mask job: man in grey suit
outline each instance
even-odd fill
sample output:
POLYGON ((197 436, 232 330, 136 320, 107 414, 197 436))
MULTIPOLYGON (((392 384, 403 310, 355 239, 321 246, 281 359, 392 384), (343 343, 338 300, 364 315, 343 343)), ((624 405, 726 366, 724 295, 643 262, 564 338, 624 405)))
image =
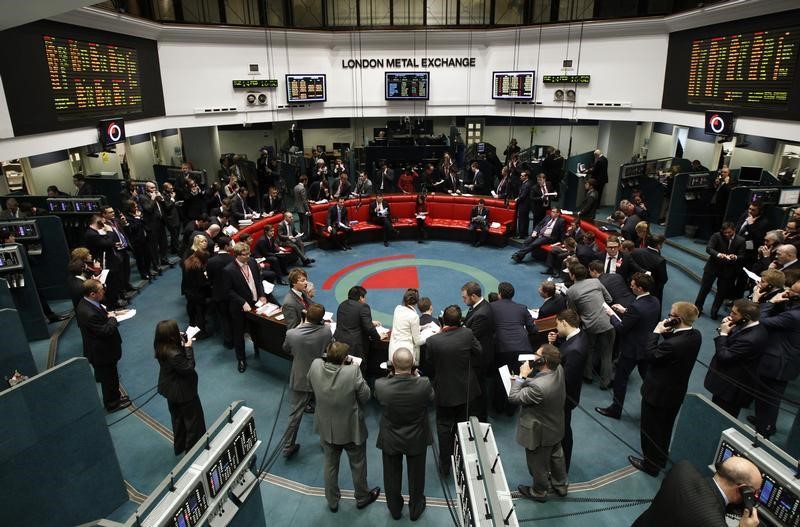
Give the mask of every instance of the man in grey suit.
POLYGON ((303 266, 307 266, 316 261, 307 257, 304 244, 300 235, 295 231, 293 222, 294 218, 292 213, 288 211, 284 213, 284 218, 278 225, 277 234, 278 232, 278 239, 282 245, 289 247, 297 254, 303 266))
POLYGON ((512 383, 509 395, 510 401, 521 406, 516 437, 517 442, 525 448, 527 465, 533 480, 533 486, 519 485, 518 490, 525 497, 541 502, 546 502, 550 486, 561 497, 566 496, 568 487, 567 473, 561 441, 564 435, 564 405, 566 397, 564 374, 560 361, 560 351, 554 346, 545 343, 536 351, 538 371, 534 373, 528 361, 524 362, 520 369, 520 374, 512 383))
POLYGON ((607 389, 611 384, 613 379, 612 368, 612 352, 615 336, 615 330, 604 310, 603 303, 612 304, 612 297, 600 281, 594 278, 588 278, 588 271, 583 264, 577 263, 569 266, 569 275, 574 284, 567 289, 567 296, 571 304, 579 315, 589 338, 589 350, 587 362, 584 372, 584 380, 590 383, 592 379, 593 361, 595 357, 599 358, 600 366, 601 389, 607 389))
POLYGON ((338 506, 341 495, 338 483, 339 464, 342 450, 347 452, 352 474, 357 508, 362 509, 375 501, 380 494, 380 486, 369 490, 367 486, 366 440, 368 431, 365 424, 363 407, 369 400, 371 392, 358 366, 347 364, 349 348, 347 344, 335 342, 328 346, 326 359, 318 358, 313 361, 308 373, 308 380, 317 402, 314 422, 324 454, 324 468, 325 495, 331 512, 338 512, 338 506))
POLYGON ((306 321, 297 327, 287 331, 282 349, 293 357, 290 376, 291 400, 291 407, 283 449, 283 455, 288 458, 294 455, 301 446, 295 442, 302 417, 307 405, 312 402, 312 390, 307 377, 312 361, 317 358, 321 358, 332 337, 330 326, 323 323, 325 310, 322 305, 314 303, 309 306, 306 317, 306 321))
POLYGON ((311 213, 310 206, 307 194, 308 177, 304 175, 301 175, 297 184, 293 189, 293 194, 296 214, 297 213, 300 221, 301 229, 305 236, 308 237, 311 235, 311 213))
POLYGON ((395 374, 375 380, 375 396, 383 409, 377 442, 377 447, 383 451, 384 485, 388 509, 395 520, 400 519, 404 502, 401 493, 404 454, 408 470, 409 511, 411 521, 417 520, 424 511, 426 504, 424 493, 426 458, 427 447, 432 443, 432 436, 428 425, 427 408, 434 399, 434 392, 428 378, 420 376, 414 367, 414 357, 412 352, 404 347, 394 351, 392 359, 395 374))
POLYGON ((297 327, 305 318, 307 310, 311 302, 310 298, 307 293, 308 283, 307 273, 303 269, 295 268, 289 272, 288 278, 290 289, 285 296, 281 307, 287 330, 297 327))

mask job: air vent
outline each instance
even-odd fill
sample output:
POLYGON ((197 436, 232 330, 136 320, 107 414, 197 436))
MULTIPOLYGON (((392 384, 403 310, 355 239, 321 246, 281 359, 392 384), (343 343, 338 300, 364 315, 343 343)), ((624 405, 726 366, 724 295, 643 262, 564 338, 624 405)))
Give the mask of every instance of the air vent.
POLYGON ((590 101, 586 103, 586 107, 607 108, 632 108, 632 103, 628 102, 616 102, 610 101, 606 102, 602 101, 590 101))
POLYGON ((212 108, 195 108, 194 111, 195 114, 204 114, 221 113, 225 113, 236 112, 239 110, 235 107, 216 107, 212 108))

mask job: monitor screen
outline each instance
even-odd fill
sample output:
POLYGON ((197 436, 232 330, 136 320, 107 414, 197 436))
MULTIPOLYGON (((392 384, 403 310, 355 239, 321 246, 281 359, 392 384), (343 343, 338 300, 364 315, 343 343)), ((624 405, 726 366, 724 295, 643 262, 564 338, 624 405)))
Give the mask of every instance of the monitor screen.
POLYGON ((163 116, 165 112, 158 52, 156 41, 48 21, 39 21, 0 32, 0 48, 14 51, 0 54, 0 76, 5 80, 4 89, 15 136, 19 136, 82 127, 95 127, 100 119, 123 117, 129 120, 163 116))
POLYGON ((429 100, 429 72, 385 72, 385 100, 429 100))
POLYGON ((201 481, 192 490, 183 502, 181 502, 178 508, 172 516, 173 520, 172 525, 175 527, 193 527, 199 524, 200 520, 208 508, 208 499, 201 481))
POLYGON ((778 205, 795 205, 800 203, 800 188, 793 188, 791 189, 782 189, 780 193, 778 205))
POLYGON ((386 140, 388 137, 389 133, 389 129, 384 127, 385 128, 374 128, 374 139, 377 140, 386 140))
POLYGON ((740 168, 738 179, 738 183, 747 183, 756 184, 760 183, 763 168, 759 167, 746 167, 744 166, 740 168))
POLYGON ((299 75, 287 74, 286 77, 287 103, 322 102, 327 101, 326 80, 326 74, 305 74, 299 75))
POLYGON ((98 126, 98 131, 99 141, 104 150, 113 145, 125 142, 126 137, 125 130, 124 120, 120 118, 101 120, 98 126))
POLYGON ((731 136, 734 132, 734 113, 729 111, 707 110, 705 112, 705 122, 704 133, 710 135, 731 136))
POLYGON ((492 99, 521 100, 532 100, 534 96, 535 71, 505 71, 503 72, 493 72, 492 83, 492 99))

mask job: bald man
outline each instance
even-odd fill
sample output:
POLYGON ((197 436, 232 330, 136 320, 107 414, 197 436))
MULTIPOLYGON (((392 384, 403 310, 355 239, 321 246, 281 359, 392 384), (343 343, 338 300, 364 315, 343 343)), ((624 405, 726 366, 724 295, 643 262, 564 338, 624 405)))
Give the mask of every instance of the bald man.
POLYGON ((794 245, 788 244, 784 244, 777 248, 774 262, 769 267, 775 269, 785 272, 792 269, 800 269, 800 262, 797 258, 797 249, 794 245))
MULTIPOLYGON (((751 462, 743 458, 734 456, 729 458, 716 466, 717 473, 711 478, 703 477, 691 463, 685 460, 676 463, 663 482, 650 507, 634 522, 632 527, 724 527, 726 523, 725 517, 728 506, 740 506, 744 503, 743 492, 747 486, 756 491, 761 488, 762 478, 759 469, 751 462)), ((757 509, 745 509, 738 527, 756 527, 759 523, 757 509)))
POLYGON ((428 425, 427 408, 433 403, 434 393, 428 377, 421 377, 414 367, 414 355, 408 348, 398 348, 391 357, 395 374, 375 380, 375 395, 382 408, 377 447, 383 451, 384 483, 387 506, 394 519, 401 519, 404 501, 401 494, 403 456, 405 456, 408 470, 409 512, 410 518, 413 522, 420 517, 426 506, 424 493, 425 483, 426 451, 432 440, 432 435, 428 425))

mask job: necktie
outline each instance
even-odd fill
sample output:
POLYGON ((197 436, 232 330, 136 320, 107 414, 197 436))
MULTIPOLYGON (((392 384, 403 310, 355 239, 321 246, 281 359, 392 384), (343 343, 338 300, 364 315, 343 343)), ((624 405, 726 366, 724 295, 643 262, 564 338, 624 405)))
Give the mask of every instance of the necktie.
POLYGON ((341 208, 337 207, 337 214, 338 220, 337 220, 340 225, 341 223, 341 208))
POLYGON ((128 244, 127 238, 124 235, 121 230, 118 230, 116 226, 112 224, 112 228, 117 236, 121 244, 123 249, 127 248, 128 244))
POLYGON ((257 292, 250 268, 248 263, 240 267, 242 272, 242 273, 251 292, 252 300, 256 300, 257 296, 257 292))
POLYGON ((609 256, 607 256, 605 273, 610 274, 611 272, 611 257, 609 256))

